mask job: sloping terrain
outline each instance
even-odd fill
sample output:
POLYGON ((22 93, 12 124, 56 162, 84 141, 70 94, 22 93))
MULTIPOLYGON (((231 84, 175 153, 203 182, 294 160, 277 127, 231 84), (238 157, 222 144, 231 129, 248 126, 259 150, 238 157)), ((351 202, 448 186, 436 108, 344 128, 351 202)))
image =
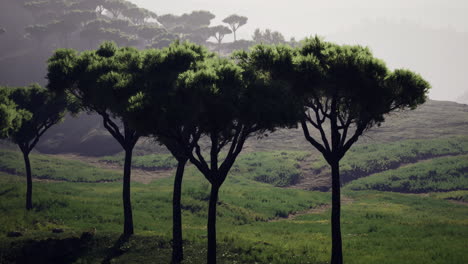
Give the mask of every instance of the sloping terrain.
MULTIPOLYGON (((466 263, 468 259, 465 249, 468 223, 466 219, 468 195, 467 184, 468 144, 466 106, 448 102, 430 102, 414 112, 390 117, 381 128, 377 128, 350 150, 340 164, 344 185, 343 192, 342 221, 344 256, 347 263, 466 263)), ((98 157, 66 153, 46 154, 35 153, 31 155, 34 178, 52 181, 34 181, 34 210, 25 213, 23 208, 25 188, 24 167, 20 153, 11 144, 0 151, 0 195, 0 234, 0 263, 100 263, 107 261, 114 263, 169 263, 171 251, 171 204, 174 162, 161 147, 149 140, 140 142, 134 157, 132 192, 136 235, 124 243, 118 243, 123 221, 121 202, 122 154, 98 157), (18 237, 6 237, 9 233, 21 235, 18 237), (52 230, 64 230, 53 234, 52 230)), ((247 148, 238 159, 220 193, 218 220, 219 262, 224 263, 327 263, 330 253, 330 192, 330 171, 324 159, 304 141, 300 130, 283 130, 258 140, 251 139, 247 148)), ((201 263, 205 262, 206 220, 210 186, 193 165, 188 165, 183 185, 182 205, 186 263, 201 263)), ((112 140, 99 126, 97 118, 95 125, 83 125, 81 129, 88 132, 85 136, 72 124, 61 132, 62 138, 68 138, 68 131, 76 139, 75 146, 101 148, 98 135, 112 140)), ((60 137, 56 137, 56 145, 62 150, 69 146, 61 144, 60 137)))
MULTIPOLYGON (((468 105, 442 101, 430 101, 415 110, 391 114, 382 125, 369 131, 359 140, 357 144, 370 144, 392 142, 409 139, 427 139, 460 135, 465 135, 468 130, 468 105)), ((40 152, 53 154, 66 153, 77 153, 83 155, 91 155, 95 156, 110 155, 120 152, 121 148, 101 124, 102 120, 99 116, 82 114, 77 119, 68 115, 64 122, 53 127, 44 135, 37 147, 40 152)), ((299 150, 315 152, 313 148, 304 138, 302 130, 298 129, 282 129, 261 138, 252 138, 247 141, 243 152, 279 150, 299 150)), ((167 153, 166 149, 150 139, 140 139, 135 151, 142 153, 167 153)))

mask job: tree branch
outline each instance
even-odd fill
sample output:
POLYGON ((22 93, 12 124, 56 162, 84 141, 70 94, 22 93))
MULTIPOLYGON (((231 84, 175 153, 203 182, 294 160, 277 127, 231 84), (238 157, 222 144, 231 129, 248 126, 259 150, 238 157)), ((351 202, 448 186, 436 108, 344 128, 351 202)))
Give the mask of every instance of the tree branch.
MULTIPOLYGON (((319 131, 323 142, 325 147, 328 151, 330 151, 330 147, 329 142, 327 138, 324 130, 322 125, 323 121, 320 121, 320 117, 319 112, 318 110, 315 110, 316 116, 317 121, 318 119, 317 126, 315 126, 319 131)), ((314 125, 313 123, 312 125, 314 125)))
POLYGON ((301 124, 305 138, 318 150, 323 154, 325 155, 326 154, 330 151, 328 150, 314 139, 311 137, 306 123, 305 120, 301 120, 301 124))
POLYGON ((192 164, 194 164, 205 176, 212 185, 214 182, 211 176, 211 174, 208 165, 203 157, 201 153, 200 147, 196 141, 194 145, 195 152, 198 158, 198 160, 193 154, 193 150, 189 151, 187 148, 187 155, 189 158, 192 164))
POLYGON ((118 126, 112 121, 107 113, 103 112, 98 112, 103 118, 103 124, 104 126, 109 132, 121 145, 124 149, 126 147, 125 140, 124 136, 120 133, 120 130, 118 126))
POLYGON ((218 136, 216 133, 212 133, 210 134, 211 146, 210 155, 211 171, 217 171, 218 169, 218 156, 220 148, 219 150, 218 147, 218 136))
POLYGON ((345 123, 340 117, 340 122, 342 123, 343 135, 342 133, 340 145, 342 148, 345 145, 346 139, 348 135, 348 133, 347 135, 350 126, 352 122, 352 118, 349 114, 345 123))
POLYGON ((366 127, 360 128, 362 127, 358 127, 352 137, 343 145, 342 150, 341 156, 344 156, 345 154, 356 141, 358 140, 359 136, 361 136, 365 128, 366 127))
POLYGON ((43 126, 40 127, 36 134, 34 139, 30 145, 29 143, 28 150, 30 151, 33 149, 38 142, 40 138, 47 130, 48 129, 55 123, 51 121, 50 122, 46 122, 43 126))
POLYGON ((222 177, 221 182, 224 182, 228 172, 231 168, 242 149, 245 142, 247 138, 250 133, 245 127, 246 126, 242 126, 239 128, 238 126, 234 140, 232 142, 230 150, 226 158, 222 164, 221 163, 220 169, 222 177))

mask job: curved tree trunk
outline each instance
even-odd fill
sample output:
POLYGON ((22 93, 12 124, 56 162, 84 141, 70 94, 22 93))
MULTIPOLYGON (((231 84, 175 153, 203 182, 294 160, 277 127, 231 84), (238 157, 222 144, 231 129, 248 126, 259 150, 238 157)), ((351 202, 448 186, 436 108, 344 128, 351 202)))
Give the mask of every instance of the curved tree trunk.
POLYGON ((178 160, 178 164, 174 182, 173 197, 173 240, 172 263, 180 263, 183 259, 183 251, 182 228, 181 203, 182 182, 184 171, 185 166, 188 159, 182 159, 178 160))
POLYGON ((26 172, 27 187, 26 196, 26 208, 27 210, 31 210, 32 208, 32 178, 30 162, 29 157, 29 152, 22 150, 24 151, 22 151, 25 164, 26 172))
POLYGON ((339 161, 334 161, 331 163, 332 175, 332 214, 331 219, 332 247, 331 264, 342 264, 343 262, 342 247, 342 243, 340 221, 340 212, 341 208, 340 193, 340 184, 339 165, 339 161))
POLYGON ((216 243, 216 209, 218 197, 219 190, 219 186, 213 185, 212 184, 209 204, 208 219, 208 223, 207 227, 208 231, 208 242, 207 263, 210 264, 216 264, 216 252, 217 248, 216 243))
POLYGON ((132 157, 132 153, 133 149, 131 148, 125 150, 124 174, 123 179, 123 192, 124 218, 124 236, 129 236, 134 234, 134 232, 132 212, 130 192, 131 169, 132 157))

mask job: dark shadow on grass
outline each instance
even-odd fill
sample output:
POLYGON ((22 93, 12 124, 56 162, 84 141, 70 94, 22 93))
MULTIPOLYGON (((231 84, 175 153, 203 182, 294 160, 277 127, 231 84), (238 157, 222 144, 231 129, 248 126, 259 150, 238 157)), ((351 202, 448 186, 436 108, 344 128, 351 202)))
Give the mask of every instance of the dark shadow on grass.
POLYGON ((43 240, 31 240, 24 242, 23 246, 6 258, 9 260, 13 263, 27 264, 31 263, 64 264, 73 263, 85 254, 88 247, 89 240, 74 237, 72 238, 58 239, 50 238, 43 240))
POLYGON ((14 190, 15 188, 16 187, 11 187, 13 188, 10 188, 0 192, 0 196, 2 196, 14 190))
POLYGON ((108 251, 106 258, 102 261, 102 264, 110 264, 112 259, 116 258, 124 254, 126 251, 122 249, 122 247, 125 243, 129 241, 130 236, 126 235, 121 235, 117 241, 115 243, 108 251))

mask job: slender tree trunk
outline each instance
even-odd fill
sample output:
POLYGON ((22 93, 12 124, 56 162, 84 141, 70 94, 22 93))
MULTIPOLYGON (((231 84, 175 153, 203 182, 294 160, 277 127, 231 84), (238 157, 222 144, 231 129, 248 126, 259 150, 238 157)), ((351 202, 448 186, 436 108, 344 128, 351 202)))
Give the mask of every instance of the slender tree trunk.
POLYGON ((216 243, 216 210, 217 202, 218 198, 219 186, 216 185, 212 185, 211 190, 209 205, 208 218, 208 223, 207 227, 208 231, 208 242, 207 263, 210 264, 216 264, 216 252, 217 248, 216 243))
POLYGON ((332 214, 331 219, 332 247, 331 264, 343 264, 342 243, 340 221, 340 212, 341 208, 340 193, 340 184, 339 165, 339 161, 335 160, 331 161, 332 177, 332 214))
POLYGON ((221 41, 219 38, 218 43, 218 54, 220 54, 221 44, 222 39, 221 41))
POLYGON ((236 30, 233 30, 234 42, 236 42, 236 30))
POLYGON ((183 259, 183 251, 182 228, 181 203, 182 182, 184 171, 185 166, 188 159, 182 159, 178 160, 178 164, 174 182, 173 199, 173 240, 172 263, 180 263, 183 259))
POLYGON ((22 150, 24 160, 25 164, 26 172, 27 188, 26 195, 26 208, 27 210, 31 210, 32 208, 32 178, 30 162, 29 157, 29 152, 24 150, 22 150))
POLYGON ((133 219, 132 214, 130 184, 131 176, 131 172, 132 154, 133 148, 125 149, 124 173, 123 180, 123 193, 124 215, 124 236, 129 236, 134 234, 133 219))

